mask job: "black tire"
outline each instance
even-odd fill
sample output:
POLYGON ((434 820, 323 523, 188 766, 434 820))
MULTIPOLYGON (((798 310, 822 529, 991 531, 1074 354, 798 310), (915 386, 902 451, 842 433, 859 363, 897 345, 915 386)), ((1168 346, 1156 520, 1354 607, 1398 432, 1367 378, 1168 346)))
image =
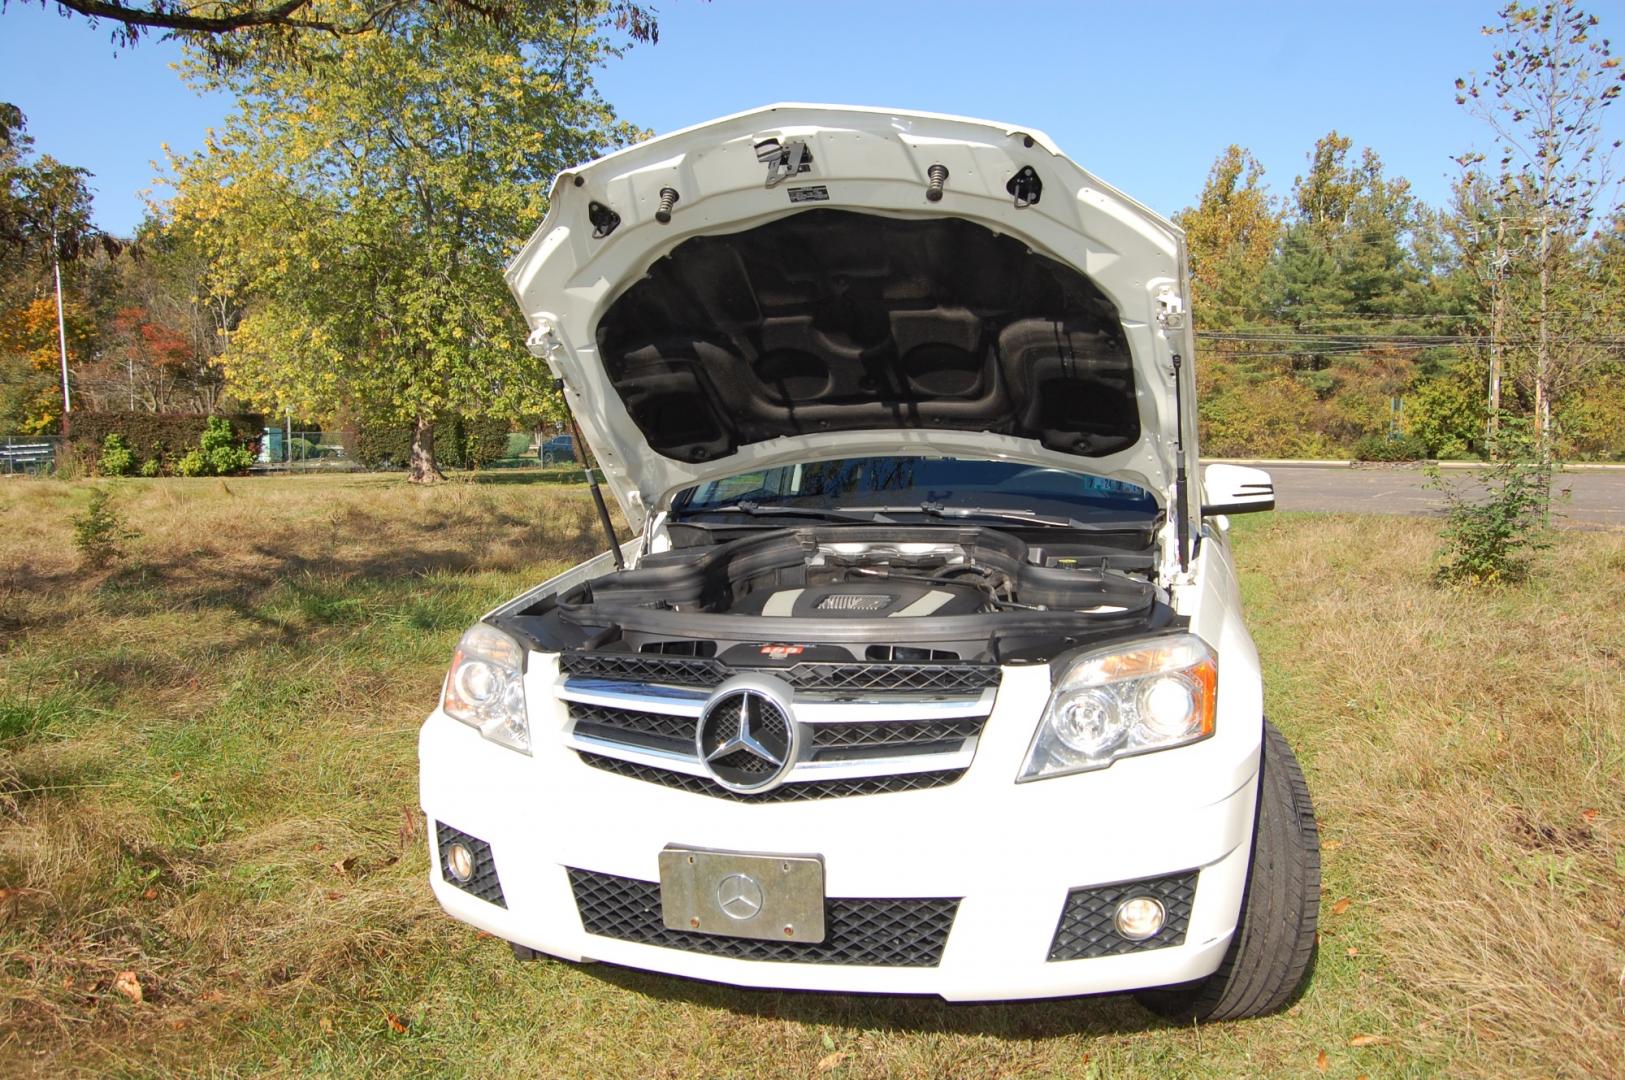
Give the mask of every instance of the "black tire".
POLYGON ((1238 926, 1225 956, 1215 974, 1194 983, 1139 992, 1136 996, 1143 1006, 1166 1017, 1199 1022, 1241 1019, 1273 1013, 1292 1003, 1309 972, 1314 955, 1320 891, 1319 839, 1308 789, 1296 758, 1281 733, 1266 720, 1261 751, 1260 776, 1252 852, 1238 926))

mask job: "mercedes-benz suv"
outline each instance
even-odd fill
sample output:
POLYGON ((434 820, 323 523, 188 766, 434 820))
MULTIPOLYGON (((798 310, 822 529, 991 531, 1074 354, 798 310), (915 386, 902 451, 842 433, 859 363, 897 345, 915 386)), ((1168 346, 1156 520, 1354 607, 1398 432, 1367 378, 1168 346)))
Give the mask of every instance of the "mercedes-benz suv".
POLYGON ((1242 618, 1226 516, 1273 506, 1268 475, 1238 466, 1197 467, 1188 270, 1180 230, 1065 158, 1042 133, 1008 125, 891 110, 784 105, 724 118, 619 151, 559 177, 544 222, 506 271, 539 365, 546 365, 634 538, 493 610, 464 634, 420 741, 422 806, 430 824, 431 887, 447 913, 511 942, 517 955, 598 961, 749 986, 1010 999, 1136 990, 1151 1008, 1194 1019, 1242 1017, 1283 1007, 1304 978, 1315 942, 1319 843, 1306 786, 1287 743, 1264 719, 1259 662, 1242 618))

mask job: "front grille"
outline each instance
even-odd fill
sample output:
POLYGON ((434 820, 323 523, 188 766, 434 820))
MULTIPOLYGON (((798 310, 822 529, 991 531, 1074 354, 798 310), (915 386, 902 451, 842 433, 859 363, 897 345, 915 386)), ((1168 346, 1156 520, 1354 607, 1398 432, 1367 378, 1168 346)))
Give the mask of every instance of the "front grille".
POLYGON ((1000 671, 998 665, 957 662, 881 663, 802 662, 786 667, 735 668, 714 659, 645 654, 597 652, 574 652, 561 656, 561 670, 568 675, 610 680, 712 688, 735 675, 748 672, 772 674, 798 690, 831 693, 873 692, 892 693, 951 693, 976 692, 999 685, 1000 671))
POLYGON ((748 802, 787 802, 839 797, 906 792, 946 786, 958 780, 965 770, 955 769, 879 776, 821 780, 787 783, 762 793, 742 793, 731 791, 710 779, 578 750, 579 759, 590 766, 628 778, 656 783, 690 793, 748 802))
POLYGON ((572 701, 566 704, 577 734, 682 753, 693 753, 697 718, 663 713, 603 706, 572 701))
POLYGON ((570 868, 569 874, 583 927, 589 934, 650 945, 745 960, 885 967, 937 967, 957 911, 958 899, 827 899, 825 912, 826 940, 815 944, 724 937, 666 928, 662 919, 659 883, 570 868))
POLYGON ((442 876, 447 883, 500 907, 506 907, 504 894, 498 877, 489 843, 440 822, 436 822, 437 850, 439 854, 442 876), (475 867, 472 877, 466 882, 459 882, 446 865, 446 853, 450 845, 459 842, 468 847, 474 857, 475 867))
POLYGON ((1075 889, 1069 892, 1052 944, 1048 959, 1054 961, 1121 955, 1183 944, 1191 913, 1198 873, 1191 871, 1160 878, 1075 889), (1117 906, 1123 901, 1136 896, 1150 896, 1162 901, 1167 917, 1164 927, 1152 937, 1137 941, 1125 939, 1117 933, 1113 921, 1117 906))
MULTIPOLYGON (((871 751, 888 753, 954 749, 982 731, 987 717, 840 723, 822 723, 812 726, 812 744, 816 761, 863 755, 871 751)), ((697 718, 570 701, 566 704, 577 734, 610 741, 687 754, 694 753, 697 718)))
POLYGON ((813 744, 816 748, 843 749, 865 749, 875 747, 895 747, 926 743, 957 742, 979 735, 986 721, 984 716, 952 719, 820 724, 813 727, 813 744))

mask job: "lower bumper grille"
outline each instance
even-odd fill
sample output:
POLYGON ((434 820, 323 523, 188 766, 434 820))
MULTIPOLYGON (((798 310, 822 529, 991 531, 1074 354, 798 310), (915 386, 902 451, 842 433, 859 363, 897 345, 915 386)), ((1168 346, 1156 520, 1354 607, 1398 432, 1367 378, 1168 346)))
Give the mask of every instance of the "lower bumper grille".
POLYGON ((663 923, 658 883, 570 868, 569 874, 583 927, 589 934, 692 952, 746 960, 886 967, 937 967, 957 911, 958 898, 912 899, 830 899, 826 901, 826 940, 815 944, 732 938, 668 929, 663 923))
POLYGON ((881 776, 803 781, 788 783, 760 794, 734 792, 709 779, 647 765, 577 750, 580 759, 590 766, 633 779, 657 783, 691 793, 745 802, 770 803, 923 790, 952 784, 963 775, 965 769, 955 769, 881 776))
POLYGON ((490 844, 443 823, 436 821, 437 850, 439 854, 442 877, 447 883, 476 897, 501 907, 506 907, 505 898, 495 866, 490 844), (447 865, 447 851, 450 846, 459 842, 468 848, 474 859, 474 872, 468 881, 458 881, 447 865))
POLYGON ((1198 875, 1195 871, 1160 878, 1070 890, 1047 958, 1051 961, 1081 959, 1129 954, 1183 944, 1189 923, 1198 875), (1116 909, 1124 900, 1139 896, 1150 896, 1160 901, 1166 913, 1166 922, 1159 932, 1143 940, 1129 940, 1119 935, 1114 924, 1116 909))

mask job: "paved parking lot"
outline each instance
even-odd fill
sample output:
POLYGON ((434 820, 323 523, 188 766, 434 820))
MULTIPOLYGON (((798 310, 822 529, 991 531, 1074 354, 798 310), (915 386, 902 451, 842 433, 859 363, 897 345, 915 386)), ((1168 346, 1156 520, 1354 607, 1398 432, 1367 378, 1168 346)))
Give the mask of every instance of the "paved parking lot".
MULTIPOLYGON (((1431 514, 1443 507, 1439 492, 1425 486, 1426 477, 1418 466, 1347 465, 1262 464, 1274 478, 1278 509, 1376 513, 1431 514)), ((1560 472, 1554 487, 1569 494, 1554 505, 1562 523, 1594 527, 1625 527, 1625 469, 1576 469, 1560 472)), ((1455 483, 1471 484, 1475 469, 1445 469, 1445 477, 1455 483)))

